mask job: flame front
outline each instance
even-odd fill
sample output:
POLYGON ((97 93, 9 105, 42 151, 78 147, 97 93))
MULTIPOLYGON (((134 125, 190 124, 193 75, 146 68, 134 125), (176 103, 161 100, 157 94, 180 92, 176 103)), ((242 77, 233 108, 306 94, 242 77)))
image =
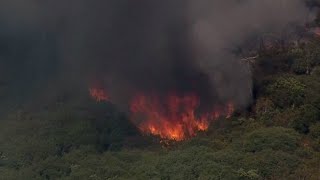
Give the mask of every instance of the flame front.
MULTIPOLYGON (((152 95, 138 94, 133 97, 129 103, 130 109, 130 120, 139 128, 142 133, 158 136, 162 139, 168 140, 181 141, 196 136, 197 132, 202 131, 206 131, 209 127, 210 123, 215 120, 224 115, 226 118, 230 117, 234 110, 233 104, 229 103, 225 108, 218 107, 212 108, 212 111, 204 113, 199 111, 200 101, 199 97, 195 94, 192 93, 181 95, 174 93, 169 93, 169 95, 163 96, 155 95, 157 94, 152 95)), ((109 99, 104 90, 95 88, 90 88, 90 94, 96 101, 106 101, 109 99)))
POLYGON ((233 106, 231 103, 228 105, 226 110, 224 110, 217 108, 208 113, 200 113, 196 111, 199 110, 200 102, 199 98, 194 94, 188 94, 183 96, 179 96, 175 94, 171 94, 164 98, 155 95, 151 96, 139 95, 133 98, 130 104, 131 120, 136 124, 137 124, 140 130, 145 133, 159 136, 163 139, 168 139, 177 141, 181 141, 194 136, 200 131, 205 131, 208 129, 210 122, 218 118, 223 114, 226 114, 226 116, 230 116, 233 110, 233 106))

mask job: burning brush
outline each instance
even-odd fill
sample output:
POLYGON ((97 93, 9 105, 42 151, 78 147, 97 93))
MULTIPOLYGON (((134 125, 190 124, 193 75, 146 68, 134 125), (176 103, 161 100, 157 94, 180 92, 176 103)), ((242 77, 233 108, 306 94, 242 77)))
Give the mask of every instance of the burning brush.
MULTIPOLYGON (((200 111, 201 103, 199 96, 197 94, 193 93, 180 94, 171 92, 168 95, 162 96, 155 94, 147 95, 142 93, 138 93, 132 97, 129 103, 130 119, 138 128, 143 134, 148 134, 161 137, 162 141, 170 140, 175 141, 182 141, 192 137, 196 136, 199 131, 204 131, 208 130, 210 123, 221 117, 230 117, 234 110, 234 106, 232 102, 224 106, 213 106, 209 111, 203 112, 200 111)), ((109 101, 107 93, 103 88, 91 87, 89 90, 92 98, 97 101, 109 101)))

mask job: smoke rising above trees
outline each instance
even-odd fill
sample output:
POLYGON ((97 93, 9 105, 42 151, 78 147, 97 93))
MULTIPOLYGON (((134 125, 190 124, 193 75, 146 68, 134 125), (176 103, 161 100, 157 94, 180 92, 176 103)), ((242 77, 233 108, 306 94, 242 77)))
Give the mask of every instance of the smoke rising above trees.
POLYGON ((30 92, 45 90, 50 84, 54 83, 56 88, 68 85, 76 91, 78 86, 83 87, 93 82, 97 82, 106 88, 116 104, 124 105, 135 91, 151 92, 156 90, 161 94, 173 89, 183 92, 195 91, 208 103, 225 102, 232 99, 238 107, 245 107, 251 100, 251 75, 246 64, 242 63, 232 50, 236 46, 240 45, 253 35, 267 33, 278 33, 290 24, 304 24, 308 19, 309 13, 303 1, 295 0, 227 0, 171 1, 167 0, 159 1, 142 0, 134 1, 127 0, 61 1, 40 1, 5 0, 0 2, 0 10, 1 14, 0 23, 3 29, 0 33, 2 48, 2 55, 0 61, 1 65, 7 69, 16 68, 13 86, 23 87, 25 91, 31 88, 30 92))

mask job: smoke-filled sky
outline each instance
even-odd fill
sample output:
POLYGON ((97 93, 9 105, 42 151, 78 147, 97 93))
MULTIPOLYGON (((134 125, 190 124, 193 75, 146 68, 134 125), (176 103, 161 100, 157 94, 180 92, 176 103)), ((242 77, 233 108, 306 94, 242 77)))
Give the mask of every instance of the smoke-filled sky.
POLYGON ((309 13, 302 0, 68 0, 45 1, 31 0, 1 0, 0 8, 0 93, 5 91, 5 86, 12 90, 3 99, 22 99, 25 95, 28 100, 33 99, 39 94, 45 94, 49 90, 54 91, 62 87, 67 86, 75 92, 91 84, 98 83, 106 88, 116 104, 125 104, 136 91, 148 93, 156 91, 160 93, 166 93, 171 90, 182 92, 194 91, 209 103, 233 100, 237 106, 245 106, 251 100, 251 75, 246 65, 240 62, 232 50, 254 35, 266 33, 279 33, 290 24, 303 25, 308 19, 309 13))

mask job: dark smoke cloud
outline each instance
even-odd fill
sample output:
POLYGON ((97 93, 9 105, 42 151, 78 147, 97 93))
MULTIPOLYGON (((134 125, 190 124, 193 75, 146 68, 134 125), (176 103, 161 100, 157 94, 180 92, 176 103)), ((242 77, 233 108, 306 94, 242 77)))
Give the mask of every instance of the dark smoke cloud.
POLYGON ((194 91, 201 95, 201 99, 209 103, 222 102, 232 100, 240 107, 247 105, 251 97, 251 75, 246 64, 242 63, 231 50, 236 46, 240 45, 251 36, 258 33, 278 33, 289 24, 302 24, 307 21, 308 13, 303 1, 297 0, 163 0, 72 0, 68 1, 2 0, 0 4, 0 26, 3 26, 0 36, 3 40, 0 48, 1 57, 0 64, 7 69, 16 68, 16 84, 26 89, 32 86, 31 92, 38 91, 45 91, 54 82, 56 86, 60 87, 68 85, 76 91, 80 88, 85 88, 91 83, 98 82, 107 88, 115 103, 126 104, 128 100, 136 91, 165 93, 173 89, 180 92, 194 91))

